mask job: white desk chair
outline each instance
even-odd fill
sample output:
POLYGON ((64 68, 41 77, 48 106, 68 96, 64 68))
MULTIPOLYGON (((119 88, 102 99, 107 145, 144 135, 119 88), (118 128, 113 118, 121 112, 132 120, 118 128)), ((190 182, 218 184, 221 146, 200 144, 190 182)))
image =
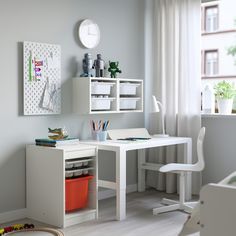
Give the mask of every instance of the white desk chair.
POLYGON ((156 215, 160 213, 162 213, 177 210, 182 210, 186 212, 191 213, 192 210, 196 202, 185 202, 185 176, 187 172, 201 172, 204 168, 205 164, 204 162, 203 147, 203 143, 205 135, 205 127, 201 127, 198 137, 197 144, 197 151, 198 161, 194 164, 187 164, 171 163, 163 166, 158 170, 161 172, 168 173, 168 172, 180 174, 179 185, 179 201, 176 201, 164 198, 162 201, 163 204, 168 205, 157 208, 153 208, 153 214, 156 215))

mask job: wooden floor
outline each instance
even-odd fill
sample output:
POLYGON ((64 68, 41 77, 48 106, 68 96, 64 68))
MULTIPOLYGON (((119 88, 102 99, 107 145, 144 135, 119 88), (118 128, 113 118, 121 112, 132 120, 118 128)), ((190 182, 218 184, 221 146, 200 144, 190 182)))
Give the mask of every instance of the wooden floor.
MULTIPOLYGON (((177 236, 188 215, 184 213, 177 211, 166 213, 156 216, 152 216, 152 208, 160 206, 161 197, 176 198, 176 196, 172 195, 160 193, 154 190, 149 190, 143 193, 132 193, 127 195, 127 216, 126 220, 120 222, 115 220, 115 198, 108 199, 99 201, 99 220, 95 221, 92 221, 69 227, 62 230, 66 236, 139 236, 177 236)), ((39 226, 43 224, 25 219, 17 223, 31 222, 39 226)), ((195 234, 191 236, 196 236, 200 234, 195 234)))

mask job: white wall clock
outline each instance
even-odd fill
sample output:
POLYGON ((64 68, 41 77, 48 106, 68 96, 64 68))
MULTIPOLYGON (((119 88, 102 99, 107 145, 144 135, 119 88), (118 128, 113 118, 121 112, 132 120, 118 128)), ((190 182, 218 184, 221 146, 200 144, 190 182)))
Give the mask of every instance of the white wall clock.
POLYGON ((89 48, 95 48, 98 44, 100 40, 100 31, 98 26, 96 23, 89 19, 85 19, 87 20, 83 20, 80 25, 78 30, 78 34, 80 41, 84 47, 89 48))

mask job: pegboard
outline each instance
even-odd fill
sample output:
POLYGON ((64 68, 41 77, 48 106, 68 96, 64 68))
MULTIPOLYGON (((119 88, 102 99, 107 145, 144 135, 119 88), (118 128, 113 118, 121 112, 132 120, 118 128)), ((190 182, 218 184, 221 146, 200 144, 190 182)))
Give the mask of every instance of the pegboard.
POLYGON ((49 44, 32 42, 23 42, 23 74, 24 84, 23 88, 24 100, 24 115, 38 115, 57 114, 61 114, 61 49, 60 45, 49 44))

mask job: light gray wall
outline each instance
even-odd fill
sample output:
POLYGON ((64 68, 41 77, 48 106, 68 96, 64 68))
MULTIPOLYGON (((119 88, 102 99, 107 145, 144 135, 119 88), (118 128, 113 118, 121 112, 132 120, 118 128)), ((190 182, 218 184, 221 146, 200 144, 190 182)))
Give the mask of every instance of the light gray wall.
POLYGON ((211 183, 215 183, 221 180, 228 175, 234 171, 236 171, 236 116, 226 116, 216 117, 211 116, 207 117, 202 117, 202 126, 206 126, 206 134, 204 144, 204 151, 206 164, 205 169, 203 173, 203 184, 211 183))
MULTIPOLYGON (((121 77, 144 79, 144 63, 143 59, 144 53, 144 1, 140 0, 60 0, 43 0, 39 1, 23 0, 10 0, 6 1, 0 0, 0 26, 1 30, 0 45, 1 79, 0 88, 0 106, 1 110, 0 119, 1 128, 0 149, 0 213, 25 207, 25 145, 33 142, 37 138, 47 136, 47 127, 60 127, 65 125, 71 136, 78 136, 85 139, 89 136, 89 119, 111 119, 110 128, 144 127, 144 117, 142 113, 136 114, 123 114, 92 116, 83 116, 72 114, 71 78, 76 75, 78 62, 81 71, 81 61, 84 53, 91 52, 95 58, 97 53, 101 53, 106 61, 111 60, 118 60, 123 73, 121 77), (22 103, 23 99, 22 84, 22 41, 30 41, 61 44, 62 50, 62 115, 48 116, 22 116, 22 103), (76 37, 77 22, 86 18, 90 18, 97 22, 101 31, 101 42, 97 48, 93 50, 82 49, 78 45, 76 37)), ((101 175, 105 178, 114 178, 114 160, 105 154, 106 161, 100 164, 101 175)), ((129 153, 127 184, 136 183, 136 164, 135 153, 129 153)))

